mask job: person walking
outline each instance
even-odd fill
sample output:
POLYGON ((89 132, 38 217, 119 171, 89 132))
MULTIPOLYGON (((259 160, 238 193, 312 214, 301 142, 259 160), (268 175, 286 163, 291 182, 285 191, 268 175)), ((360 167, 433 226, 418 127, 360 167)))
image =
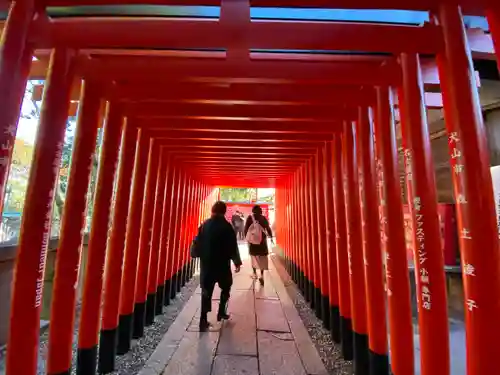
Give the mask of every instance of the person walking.
POLYGON ((202 292, 201 297, 201 311, 199 327, 201 332, 208 330, 211 325, 208 321, 208 314, 211 310, 212 304, 212 296, 216 282, 221 290, 219 308, 217 316, 217 321, 226 320, 230 317, 227 312, 227 306, 230 296, 230 291, 233 281, 231 267, 231 260, 234 264, 235 268, 235 272, 239 272, 242 263, 239 251, 235 232, 231 224, 225 218, 227 207, 224 202, 218 201, 213 205, 211 218, 207 220, 199 227, 197 235, 191 247, 191 256, 195 258, 200 257, 200 284, 202 292))
POLYGON ((253 277, 257 279, 257 269, 260 269, 260 276, 259 281, 261 285, 264 285, 264 271, 269 270, 268 257, 269 252, 267 242, 267 237, 273 238, 272 232, 268 220, 263 214, 262 208, 258 205, 257 205, 252 208, 252 215, 248 216, 245 225, 244 234, 249 244, 249 253, 251 257, 253 272, 253 277))

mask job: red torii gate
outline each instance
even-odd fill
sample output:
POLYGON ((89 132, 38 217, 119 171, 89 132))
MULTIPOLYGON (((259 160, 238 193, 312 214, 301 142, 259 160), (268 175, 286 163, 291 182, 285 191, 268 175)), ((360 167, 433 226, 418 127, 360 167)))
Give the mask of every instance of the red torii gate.
MULTIPOLYGON (((393 88, 397 93, 417 251, 416 258, 422 374, 450 374, 445 284, 437 218, 436 194, 424 106, 444 108, 458 213, 466 303, 467 371, 470 375, 495 374, 498 354, 500 275, 498 242, 487 151, 470 45, 481 43, 478 53, 484 54, 483 44, 465 31, 460 7, 474 15, 486 9, 495 45, 499 46, 499 8, 494 1, 376 1, 312 1, 252 0, 251 6, 295 6, 426 10, 433 14, 433 22, 422 27, 391 25, 249 20, 249 1, 222 1, 220 20, 168 19, 48 19, 43 7, 75 5, 65 0, 48 0, 41 6, 30 0, 14 1, 3 29, 0 56, 0 118, 1 135, 0 184, 3 193, 8 174, 19 109, 27 79, 47 77, 39 132, 29 183, 16 266, 7 367, 7 375, 36 373, 39 311, 53 191, 57 176, 66 119, 78 86, 74 78, 82 79, 77 131, 58 253, 50 330, 48 372, 52 375, 70 373, 75 291, 90 163, 102 114, 102 101, 107 101, 103 141, 80 324, 78 374, 95 374, 98 339, 100 372, 112 372, 115 353, 128 351, 132 335, 137 338, 192 274, 194 268, 186 250, 200 220, 207 215, 214 185, 257 186, 262 183, 277 186, 278 240, 283 247, 289 270, 309 301, 343 347, 344 357, 354 358, 356 373, 388 374, 389 368, 380 226, 387 253, 386 273, 392 372, 397 375, 413 375, 413 348, 408 278, 395 145, 393 88), (294 53, 255 53, 249 49, 302 50, 338 50, 389 53, 393 56, 310 56, 294 53), (105 244, 118 159, 118 184, 109 249, 105 244), (163 52, 161 49, 228 49, 224 52, 163 52), (419 59, 419 53, 438 56, 430 66, 419 59), (432 95, 424 89, 440 85, 442 98, 432 95), (100 303, 105 290, 101 331, 99 336, 100 303), (305 147, 313 153, 294 153, 290 147, 305 147), (376 216, 379 202, 384 209, 380 222, 376 216), (248 153, 228 146, 242 147, 253 144, 248 153), (208 144, 216 147, 210 152, 200 153, 208 144), (273 156, 261 146, 273 147, 273 156), (108 276, 103 283, 103 266, 108 276)), ((79 5, 124 4, 113 0, 84 0, 79 5)), ((215 0, 193 0, 182 4, 219 5, 215 0)))

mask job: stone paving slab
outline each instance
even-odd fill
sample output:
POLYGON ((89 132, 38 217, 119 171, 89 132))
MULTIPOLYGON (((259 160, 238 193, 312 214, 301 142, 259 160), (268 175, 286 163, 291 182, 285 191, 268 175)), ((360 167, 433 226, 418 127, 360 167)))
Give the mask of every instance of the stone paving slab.
POLYGON ((256 318, 255 317, 255 301, 253 291, 235 291, 232 295, 228 310, 231 316, 230 321, 225 322, 223 326, 223 330, 220 338, 217 353, 219 355, 227 354, 234 355, 242 355, 257 356, 256 318))
POLYGON ((258 331, 259 361, 260 371, 260 375, 274 375, 278 374, 283 375, 305 375, 307 374, 302 363, 293 339, 284 339, 274 336, 273 333, 269 332, 258 331))
POLYGON ((214 295, 212 311, 208 317, 215 327, 211 332, 202 333, 198 332, 201 290, 194 294, 171 327, 139 375, 234 375, 238 374, 251 375, 326 375, 326 371, 312 342, 293 304, 279 275, 270 261, 271 270, 266 275, 266 282, 264 287, 251 278, 251 268, 247 259, 241 273, 235 276, 229 305, 230 321, 219 323, 215 322, 218 308, 218 295, 214 295))
POLYGON ((300 356, 306 370, 309 375, 329 375, 312 341, 307 330, 302 321, 293 302, 290 297, 282 280, 279 275, 279 273, 284 274, 285 270, 280 262, 276 260, 271 256, 272 262, 275 267, 272 267, 270 274, 272 279, 276 285, 276 289, 280 299, 286 319, 289 325, 297 347, 300 356))
POLYGON ((277 300, 279 299, 271 279, 272 278, 266 277, 266 281, 264 286, 262 286, 258 283, 256 283, 255 288, 255 297, 258 299, 268 299, 277 300))
POLYGON ((164 375, 208 375, 214 359, 219 336, 218 332, 199 333, 197 332, 187 332, 184 336, 177 350, 170 360, 163 374, 164 375))
POLYGON ((217 355, 215 359, 211 375, 259 375, 259 368, 258 359, 255 357, 241 356, 217 355))
POLYGON ((286 320, 281 304, 280 300, 275 300, 257 299, 256 302, 257 325, 257 329, 262 331, 283 332, 290 332, 290 328, 286 320))

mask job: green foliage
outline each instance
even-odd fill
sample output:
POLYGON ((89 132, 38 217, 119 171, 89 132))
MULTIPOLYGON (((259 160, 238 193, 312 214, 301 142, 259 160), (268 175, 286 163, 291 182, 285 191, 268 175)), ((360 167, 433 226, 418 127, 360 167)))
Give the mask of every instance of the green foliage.
POLYGON ((220 196, 221 200, 229 202, 250 202, 252 193, 256 189, 244 188, 220 188, 220 196))

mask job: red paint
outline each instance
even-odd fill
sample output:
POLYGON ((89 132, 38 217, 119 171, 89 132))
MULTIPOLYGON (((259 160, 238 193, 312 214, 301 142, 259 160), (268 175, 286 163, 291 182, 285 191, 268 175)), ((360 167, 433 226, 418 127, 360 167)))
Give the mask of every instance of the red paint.
POLYGON ((114 214, 110 237, 105 273, 104 288, 104 296, 102 316, 101 330, 110 330, 118 328, 118 318, 121 287, 123 275, 123 270, 125 247, 126 232, 130 201, 130 196, 138 135, 138 128, 132 123, 127 121, 124 125, 122 142, 120 152, 120 158, 116 196, 114 210, 114 214))
POLYGON ((384 285, 383 255, 381 249, 380 229, 379 224, 376 183, 375 154, 373 139, 373 122, 368 108, 359 107, 359 120, 356 125, 356 135, 359 182, 360 204, 362 218, 363 250, 365 277, 367 320, 367 324, 370 350, 380 355, 388 355, 385 292, 384 285))
POLYGON ((150 144, 146 179, 145 184, 144 198, 140 228, 139 249, 136 286, 135 291, 135 303, 145 303, 147 296, 147 287, 149 275, 149 270, 151 255, 151 240, 156 194, 156 188, 159 170, 160 152, 160 147, 153 139, 150 144))
POLYGON ((78 119, 72 157, 60 234, 60 239, 56 261, 50 321, 58 323, 49 325, 49 343, 47 373, 52 374, 63 373, 71 368, 73 334, 75 311, 76 288, 73 286, 77 284, 81 257, 82 233, 84 229, 88 188, 90 180, 90 172, 92 168, 93 154, 95 150, 101 103, 98 88, 95 82, 85 82, 82 88, 82 98, 80 112, 78 119))
POLYGON ((11 375, 25 374, 30 375, 36 374, 37 368, 39 330, 46 256, 48 247, 55 185, 58 177, 69 102, 70 85, 73 78, 73 53, 62 49, 57 49, 52 52, 44 103, 42 109, 26 196, 24 208, 29 214, 23 215, 16 260, 12 291, 11 320, 9 331, 6 374, 11 375))
MULTIPOLYGON (((20 109, 24 96, 26 83, 31 65, 33 47, 27 43, 28 36, 35 7, 35 0, 13 2, 5 24, 1 33, 0 50, 0 101, 0 145, 5 146, 0 148, 0 189, 0 213, 3 209, 5 190, 10 169, 13 147, 16 135, 17 125, 20 109)), ((50 66, 46 77, 50 77, 52 66, 50 66)))
POLYGON ((497 225, 486 135, 473 66, 471 52, 467 43, 461 10, 457 6, 441 6, 438 19, 442 28, 445 45, 444 53, 437 57, 442 81, 445 115, 454 189, 457 206, 457 218, 460 243, 464 289, 467 363, 467 375, 494 374, 497 370, 492 359, 500 357, 500 349, 495 343, 500 333, 500 322, 497 317, 500 313, 500 305, 497 298, 491 297, 500 295, 500 254, 497 225))
POLYGON ((83 290, 81 313, 79 328, 78 349, 91 349, 98 345, 98 333, 100 325, 103 281, 108 234, 108 228, 111 212, 111 204, 113 193, 115 173, 118 160, 118 149, 120 142, 124 119, 121 114, 120 107, 114 104, 108 104, 107 120, 104 130, 102 149, 100 153, 100 166, 97 179, 94 208, 91 225, 91 231, 89 237, 87 261, 83 290))
POLYGON ((396 148, 394 122, 392 111, 392 98, 387 88, 377 88, 378 100, 375 119, 375 146, 377 162, 377 176, 381 208, 380 212, 381 232, 383 247, 387 253, 386 260, 386 281, 388 300, 388 309, 391 356, 391 367, 394 374, 414 375, 413 331, 410 298, 410 286, 405 245, 405 236, 403 222, 403 215, 396 148))
POLYGON ((125 255, 123 267, 123 275, 121 289, 119 314, 122 316, 126 316, 133 313, 137 272, 137 261, 139 249, 140 226, 142 213, 148 157, 150 142, 150 138, 147 132, 139 128, 138 141, 135 158, 134 172, 127 225, 125 244, 125 255))

